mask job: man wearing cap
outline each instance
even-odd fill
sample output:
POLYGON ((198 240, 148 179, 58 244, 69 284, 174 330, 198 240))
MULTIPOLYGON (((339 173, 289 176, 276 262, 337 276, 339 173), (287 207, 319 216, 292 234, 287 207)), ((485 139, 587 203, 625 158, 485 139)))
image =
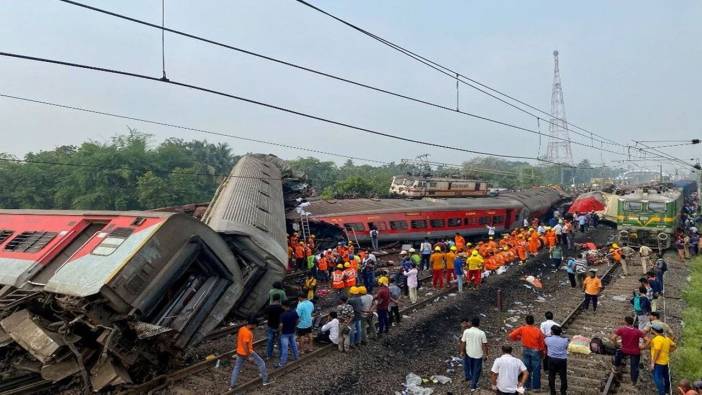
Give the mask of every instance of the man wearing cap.
POLYGON ((446 287, 448 288, 450 287, 450 283, 454 276, 454 263, 456 259, 456 255, 457 247, 452 245, 449 250, 445 255, 445 262, 446 266, 444 271, 446 278, 446 287))
POLYGON ((651 352, 650 367, 652 371, 653 379, 659 395, 664 395, 670 393, 670 383, 669 368, 670 354, 675 350, 676 346, 672 339, 665 336, 663 328, 659 325, 655 324, 651 326, 655 336, 647 342, 644 348, 650 348, 651 352))
POLYGON ((596 269, 590 269, 588 277, 584 279, 583 284, 583 289, 585 294, 584 311, 589 309, 590 302, 592 302, 593 308, 593 312, 596 312, 597 307, 598 297, 603 287, 601 281, 597 276, 596 269))
POLYGON ((360 296, 358 288, 359 287, 353 286, 349 288, 350 297, 347 303, 353 307, 354 313, 351 324, 350 343, 351 347, 355 347, 361 342, 362 338, 361 329, 362 331, 362 322, 364 309, 363 308, 363 302, 360 296))
POLYGON ((443 288, 443 274, 445 267, 445 254, 441 250, 440 246, 436 246, 433 253, 430 258, 432 269, 432 284, 433 288, 443 288))
POLYGON ((388 278, 383 276, 379 278, 378 282, 379 284, 379 290, 374 298, 374 302, 378 316, 378 334, 388 333, 389 327, 389 319, 388 314, 390 299, 390 295, 388 287, 388 278))
POLYGON ((254 339, 253 329, 257 326, 257 321, 255 317, 249 317, 247 324, 239 329, 237 334, 236 353, 236 359, 230 380, 229 390, 231 391, 235 386, 243 363, 247 360, 255 362, 259 370, 259 373, 264 386, 270 384, 268 380, 267 369, 264 360, 255 352, 253 347, 254 339))

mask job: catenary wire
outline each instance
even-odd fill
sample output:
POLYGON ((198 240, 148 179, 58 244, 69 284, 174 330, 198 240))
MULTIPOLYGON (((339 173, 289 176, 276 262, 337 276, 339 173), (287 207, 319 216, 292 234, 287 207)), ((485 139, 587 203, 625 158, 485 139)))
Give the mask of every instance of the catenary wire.
MULTIPOLYGON (((596 136, 602 139, 606 142, 625 147, 625 145, 597 134, 573 124, 563 119, 557 118, 551 113, 536 107, 503 92, 471 78, 439 63, 418 54, 345 20, 306 1, 302 0, 296 0, 297 2, 325 15, 388 46, 442 73, 451 78, 459 80, 463 83, 518 110, 534 117, 541 118, 550 123, 554 121, 549 121, 489 93, 463 80, 464 79, 490 90, 541 113, 581 130, 591 135, 596 136)), ((573 131, 574 133, 579 134, 585 137, 590 137, 579 132, 573 131)))
MULTIPOLYGON (((153 120, 139 117, 113 113, 88 108, 69 105, 43 100, 35 99, 0 93, 0 97, 25 102, 44 105, 57 108, 128 120, 172 128, 225 137, 284 148, 303 151, 354 160, 363 161, 384 165, 392 165, 393 162, 364 158, 304 147, 296 146, 234 135, 228 133, 186 126, 173 123, 153 120)), ((468 170, 482 173, 500 175, 517 175, 517 173, 506 170, 500 170, 480 168, 467 165, 468 170)), ((432 161, 427 163, 437 166, 444 166, 460 168, 466 167, 462 164, 456 164, 432 161)))
MULTIPOLYGON (((501 121, 482 115, 460 110, 458 103, 458 86, 457 84, 456 109, 444 105, 375 86, 311 68, 245 49, 179 30, 158 25, 136 18, 110 11, 71 0, 59 0, 59 1, 142 25, 181 36, 228 49, 293 68, 373 91, 443 110, 448 111, 524 132, 570 142, 581 146, 596 149, 603 149, 603 148, 559 136, 555 136, 507 122, 501 121)), ((623 153, 607 150, 607 152, 622 155, 623 153)))
POLYGON ((0 56, 22 59, 37 62, 95 71, 116 75, 120 75, 139 79, 148 80, 185 88, 229 98, 299 116, 373 135, 384 137, 396 140, 444 149, 480 155, 517 159, 532 160, 568 167, 573 167, 572 165, 559 163, 541 158, 519 155, 501 154, 475 150, 406 137, 338 121, 323 117, 260 101, 243 97, 217 90, 187 83, 170 80, 166 80, 142 74, 120 70, 45 58, 5 52, 0 52, 0 56))

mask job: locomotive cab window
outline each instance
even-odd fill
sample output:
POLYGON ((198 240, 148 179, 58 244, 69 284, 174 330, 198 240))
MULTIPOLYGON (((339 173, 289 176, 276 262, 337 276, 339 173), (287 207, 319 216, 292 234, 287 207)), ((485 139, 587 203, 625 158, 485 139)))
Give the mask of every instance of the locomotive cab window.
POLYGON ((445 221, 442 219, 433 219, 429 221, 432 228, 441 228, 445 227, 445 221))
POLYGON ((653 212, 662 213, 666 212, 666 203, 658 202, 649 202, 648 205, 648 209, 653 212))
POLYGON ((56 232, 30 231, 28 232, 23 232, 18 235, 8 242, 4 249, 9 251, 33 253, 37 252, 44 248, 57 234, 56 232))
POLYGON ((351 231, 351 230, 356 231, 363 231, 365 230, 365 226, 361 223, 345 223, 344 226, 345 229, 351 231))
POLYGON ((422 229, 427 228, 427 221, 425 220, 412 220, 411 223, 411 227, 414 229, 422 229))
POLYGON ((408 227, 407 222, 405 221, 390 221, 390 228, 393 230, 406 230, 408 227))
POLYGON ((625 210, 630 211, 641 211, 643 204, 640 202, 625 202, 624 206, 625 210))
POLYGON ((456 227, 461 226, 463 221, 462 220, 461 218, 449 218, 448 221, 448 226, 451 227, 456 227))

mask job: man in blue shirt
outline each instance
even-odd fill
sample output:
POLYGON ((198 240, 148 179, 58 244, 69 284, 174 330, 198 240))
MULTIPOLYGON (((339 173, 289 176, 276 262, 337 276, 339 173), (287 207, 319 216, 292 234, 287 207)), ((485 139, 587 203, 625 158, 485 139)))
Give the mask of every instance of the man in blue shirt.
POLYGON ((299 357, 295 335, 295 329, 299 319, 298 315, 294 307, 294 301, 288 300, 283 305, 285 310, 280 317, 281 330, 280 341, 280 359, 277 367, 284 367, 287 362, 289 348, 292 352, 294 361, 299 358, 299 357))
POLYGON ((573 257, 569 257, 568 259, 567 257, 566 268, 567 274, 572 288, 576 288, 576 266, 577 260, 573 257))
POLYGON ((551 326, 551 336, 546 337, 544 341, 547 347, 548 365, 548 377, 550 393, 555 395, 555 384, 556 374, 559 375, 561 384, 559 392, 563 395, 567 394, 567 350, 569 342, 568 338, 562 336, 562 328, 557 325, 551 326))
POLYGON ((314 304, 306 298, 307 294, 301 293, 298 297, 298 304, 296 310, 299 320, 297 324, 297 332, 300 342, 300 351, 304 353, 312 351, 312 329, 313 321, 312 314, 314 310, 314 304))

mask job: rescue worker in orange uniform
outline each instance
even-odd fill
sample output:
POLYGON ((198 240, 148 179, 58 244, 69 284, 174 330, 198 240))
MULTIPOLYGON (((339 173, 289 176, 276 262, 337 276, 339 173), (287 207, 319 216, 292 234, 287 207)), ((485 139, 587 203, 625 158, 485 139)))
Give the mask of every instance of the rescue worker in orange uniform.
POLYGON ((527 258, 527 242, 522 238, 517 244, 516 250, 520 261, 522 263, 526 262, 527 258))
POLYGON ((451 246, 449 251, 445 255, 445 260, 446 268, 445 266, 446 286, 447 288, 450 287, 450 280, 455 279, 454 270, 454 263, 456 259, 457 255, 456 256, 457 246, 451 246))
POLYGON ((549 249, 555 246, 557 242, 557 237, 554 230, 550 228, 545 232, 546 245, 549 249))
POLYGON ((338 292, 341 292, 345 287, 343 265, 338 264, 335 271, 332 274, 332 289, 334 289, 338 292))
POLYGON ((351 266, 349 262, 345 262, 347 263, 344 263, 344 268, 343 273, 344 285, 348 294, 348 292, 352 286, 355 287, 356 285, 356 272, 351 266))
POLYGON ((319 280, 325 282, 329 280, 328 276, 329 258, 326 253, 322 253, 319 258, 317 262, 317 276, 319 280))
POLYGON ((466 244, 464 237, 457 232, 456 233, 454 238, 454 242, 457 249, 457 251, 462 252, 465 250, 466 244))
POLYGON ((430 261, 432 268, 432 282, 433 288, 443 288, 443 277, 445 266, 445 255, 438 246, 434 248, 434 252, 430 257, 430 261))
POLYGON ((488 244, 487 242, 488 251, 494 254, 497 250, 498 244, 495 242, 493 237, 491 236, 489 239, 488 244))
POLYGON ((305 251, 306 247, 303 241, 299 241, 293 246, 294 250, 294 254, 296 263, 297 270, 305 270, 306 262, 306 258, 305 251))
POLYGON ((535 256, 537 253, 539 249, 540 245, 539 237, 538 233, 532 230, 532 231, 529 237, 528 246, 528 250, 531 255, 535 256))

